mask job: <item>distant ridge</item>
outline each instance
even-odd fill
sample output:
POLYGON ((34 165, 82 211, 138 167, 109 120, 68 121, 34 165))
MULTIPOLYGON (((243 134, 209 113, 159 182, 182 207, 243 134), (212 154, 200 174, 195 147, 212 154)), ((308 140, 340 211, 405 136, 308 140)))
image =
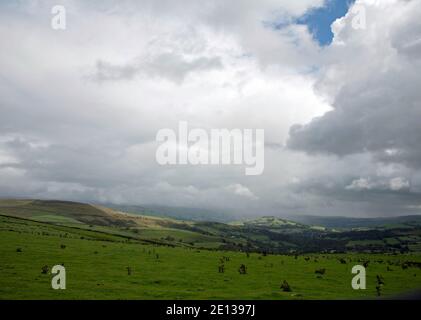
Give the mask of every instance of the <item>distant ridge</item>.
POLYGON ((306 224, 322 226, 328 228, 364 228, 396 226, 403 224, 421 225, 421 215, 411 215, 395 217, 364 218, 341 217, 339 216, 329 217, 317 216, 305 215, 303 216, 299 215, 294 216, 290 216, 289 218, 295 221, 306 224))
MULTIPOLYGON (((94 232, 102 238, 107 237, 124 239, 128 241, 153 243, 159 245, 176 246, 200 249, 276 253, 339 252, 394 253, 421 252, 421 216, 411 216, 382 219, 367 219, 336 217, 304 217, 296 216, 290 219, 267 216, 228 223, 212 221, 209 216, 204 217, 209 221, 194 221, 190 219, 179 219, 154 215, 148 210, 143 209, 144 214, 134 213, 121 207, 120 210, 99 205, 68 201, 46 200, 7 199, 0 201, 0 216, 17 218, 44 224, 58 229, 69 228, 90 233, 94 232), (299 218, 307 218, 302 222, 298 222, 299 218)), ((175 217, 179 213, 172 213, 175 217)))

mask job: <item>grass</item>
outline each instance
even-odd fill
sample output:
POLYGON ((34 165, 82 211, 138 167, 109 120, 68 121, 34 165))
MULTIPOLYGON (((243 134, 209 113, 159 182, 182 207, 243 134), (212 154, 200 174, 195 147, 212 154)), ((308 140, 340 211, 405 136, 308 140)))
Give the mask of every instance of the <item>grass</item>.
POLYGON ((381 295, 389 297, 421 287, 421 269, 411 267, 404 270, 400 265, 404 261, 421 261, 421 254, 392 255, 358 254, 317 254, 301 256, 274 255, 246 254, 239 252, 210 251, 187 248, 150 245, 119 235, 61 226, 2 216, 0 220, 0 299, 247 299, 376 299, 376 275, 381 275, 385 282, 381 295), (41 274, 41 268, 45 265, 51 266, 63 263, 66 268, 67 290, 55 290, 51 288, 51 274, 41 274), (370 260, 367 270, 367 290, 356 291, 351 288, 351 266, 370 260), (218 273, 219 259, 224 256, 230 259, 225 263, 225 273, 218 273), (282 292, 279 287, 285 279, 290 285, 293 292, 282 292), (237 270, 241 264, 247 265, 247 274, 241 276, 237 270), (326 268, 326 274, 319 279, 315 273, 315 269, 326 268), (347 264, 340 264, 338 258, 344 258, 347 264), (132 268, 132 274, 128 276, 127 267, 132 268))
POLYGON ((74 219, 67 217, 60 216, 56 215, 41 215, 35 217, 34 220, 42 222, 60 223, 75 224, 82 224, 82 223, 74 219))

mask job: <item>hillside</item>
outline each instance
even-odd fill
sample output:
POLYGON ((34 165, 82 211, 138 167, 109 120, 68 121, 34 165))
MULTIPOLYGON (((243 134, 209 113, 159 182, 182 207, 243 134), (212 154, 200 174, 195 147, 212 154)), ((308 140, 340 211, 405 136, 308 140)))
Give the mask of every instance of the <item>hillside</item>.
POLYGON ((72 202, 36 200, 0 200, 0 272, 0 299, 255 299, 331 299, 346 298, 359 299, 374 298, 378 295, 374 284, 378 274, 386 280, 380 295, 387 297, 421 288, 421 268, 420 239, 421 231, 418 227, 335 231, 330 229, 311 226, 273 217, 265 217, 228 224, 216 222, 196 222, 131 214, 100 206, 72 202), (368 263, 367 290, 353 291, 350 286, 351 265, 368 263), (51 267, 58 264, 65 265, 69 288, 60 292, 51 289, 51 267), (286 279, 291 286, 291 292, 282 291, 279 286, 286 279), (246 273, 239 273, 242 265, 246 273))
POLYGON ((225 213, 201 208, 179 207, 162 206, 154 205, 146 205, 142 206, 130 205, 126 205, 104 204, 106 206, 113 209, 118 211, 129 212, 134 214, 151 216, 167 218, 171 218, 179 220, 200 221, 212 221, 226 223, 232 220, 232 215, 225 213))
POLYGON ((416 224, 403 224, 390 225, 386 228, 366 228, 359 230, 348 229, 338 230, 318 226, 314 226, 274 217, 262 217, 257 219, 240 221, 228 224, 219 222, 189 221, 127 213, 100 206, 81 203, 61 201, 31 200, 0 200, 0 215, 20 218, 54 225, 99 232, 116 236, 120 236, 137 241, 174 246, 203 249, 277 253, 306 252, 413 252, 421 251, 421 227, 416 224))
POLYGON ((296 250, 297 243, 277 240, 278 235, 272 240, 270 229, 264 230, 260 227, 249 222, 242 225, 233 225, 216 222, 197 222, 127 213, 100 206, 81 203, 62 201, 32 200, 0 200, 0 215, 17 217, 52 224, 90 230, 105 232, 116 235, 122 235, 134 239, 147 241, 159 244, 214 249, 260 251, 283 251, 296 250))
POLYGON ((91 300, 102 299, 259 299, 370 299, 378 298, 375 285, 377 275, 381 276, 385 283, 380 292, 381 297, 394 297, 421 288, 421 255, 412 253, 406 254, 285 254, 247 253, 231 250, 201 250, 190 247, 151 244, 128 236, 64 225, 60 222, 48 223, 7 216, 0 216, 0 271, 0 299, 87 299, 91 300), (367 290, 352 290, 350 283, 352 276, 350 272, 352 265, 368 263, 367 290), (67 285, 65 290, 51 290, 51 267, 58 264, 63 265, 66 269, 67 285), (284 291, 279 287, 286 280, 290 286, 290 291, 284 291), (245 273, 238 272, 242 265, 247 269, 245 273))

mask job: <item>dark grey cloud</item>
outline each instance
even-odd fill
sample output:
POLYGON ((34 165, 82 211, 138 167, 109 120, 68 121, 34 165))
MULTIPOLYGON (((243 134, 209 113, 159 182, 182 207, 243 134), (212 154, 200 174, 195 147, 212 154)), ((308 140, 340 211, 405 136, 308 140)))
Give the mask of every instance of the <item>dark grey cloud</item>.
POLYGON ((367 11, 367 29, 357 31, 352 29, 352 22, 353 15, 349 14, 334 25, 335 37, 333 45, 326 49, 326 59, 316 86, 318 92, 332 101, 333 110, 305 124, 298 124, 291 127, 287 147, 291 150, 304 152, 311 157, 332 157, 329 173, 323 167, 316 176, 308 177, 295 186, 296 192, 317 194, 334 202, 347 203, 342 210, 346 211, 353 207, 357 207, 356 214, 374 215, 401 214, 408 212, 415 213, 420 203, 420 188, 421 156, 420 148, 421 130, 419 123, 421 116, 421 74, 417 71, 421 69, 421 52, 418 44, 421 34, 419 18, 421 7, 417 1, 396 1, 380 9, 361 0, 360 5, 364 5, 367 11), (339 167, 335 164, 342 163, 344 167, 339 167))
POLYGON ((421 115, 421 74, 417 71, 421 69, 421 52, 418 43, 421 38, 421 30, 418 17, 421 12, 420 4, 413 2, 398 2, 395 11, 384 11, 385 21, 377 26, 367 27, 371 30, 361 30, 343 45, 332 46, 329 50, 331 55, 341 55, 343 50, 347 50, 347 60, 335 60, 325 67, 323 76, 318 85, 321 91, 327 90, 328 94, 333 93, 333 110, 305 125, 296 125, 291 128, 288 145, 291 149, 305 151, 311 153, 327 153, 342 156, 363 152, 371 152, 382 162, 402 163, 417 169, 421 169, 421 155, 420 151, 421 129, 419 122, 421 115), (377 40, 369 42, 375 29, 379 32, 377 40), (396 19, 402 13, 406 14, 406 20, 396 19), (391 14, 395 19, 387 18, 391 14))

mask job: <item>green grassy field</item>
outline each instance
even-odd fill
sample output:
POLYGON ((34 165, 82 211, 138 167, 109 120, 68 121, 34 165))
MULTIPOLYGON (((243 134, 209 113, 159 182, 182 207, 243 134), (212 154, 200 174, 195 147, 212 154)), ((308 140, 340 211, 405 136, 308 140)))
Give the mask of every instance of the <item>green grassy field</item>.
POLYGON ((402 268, 402 263, 406 261, 421 262, 421 255, 415 254, 384 255, 374 254, 327 254, 293 255, 266 255, 251 253, 248 258, 245 253, 239 252, 199 250, 195 248, 171 247, 146 244, 142 241, 104 232, 93 231, 72 227, 49 224, 10 217, 0 216, 0 299, 281 299, 376 299, 376 275, 382 275, 385 283, 382 289, 382 297, 392 297, 421 287, 421 269, 412 267, 402 268), (66 269, 67 290, 55 290, 51 288, 51 273, 42 274, 41 269, 46 265, 50 267, 62 263, 66 269), (352 266, 369 260, 367 275, 367 290, 356 291, 351 288, 352 266), (219 260, 224 256, 230 258, 225 263, 225 273, 218 273, 219 260), (279 287, 285 279, 291 287, 293 292, 283 292, 279 287), (242 263, 247 267, 247 274, 242 275, 237 270, 242 263), (325 276, 317 276, 315 269, 326 268, 325 276), (340 263, 339 258, 345 258, 346 264, 340 263), (132 272, 129 276, 127 267, 131 268, 132 272))

